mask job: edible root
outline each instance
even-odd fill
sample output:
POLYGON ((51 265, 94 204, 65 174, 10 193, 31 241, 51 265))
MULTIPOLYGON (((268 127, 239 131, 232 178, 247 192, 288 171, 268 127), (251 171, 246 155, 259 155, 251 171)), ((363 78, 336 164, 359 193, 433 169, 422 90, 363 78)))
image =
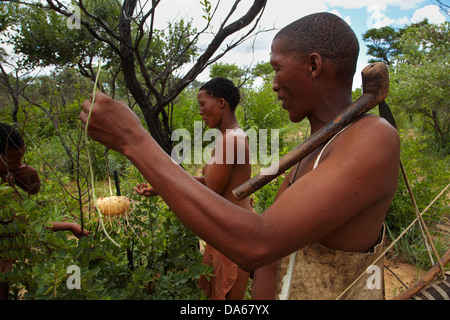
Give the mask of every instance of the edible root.
POLYGON ((98 208, 103 215, 108 216, 114 216, 119 215, 126 214, 130 208, 130 202, 128 198, 124 196, 112 196, 108 197, 99 197, 97 200, 97 204, 98 208))

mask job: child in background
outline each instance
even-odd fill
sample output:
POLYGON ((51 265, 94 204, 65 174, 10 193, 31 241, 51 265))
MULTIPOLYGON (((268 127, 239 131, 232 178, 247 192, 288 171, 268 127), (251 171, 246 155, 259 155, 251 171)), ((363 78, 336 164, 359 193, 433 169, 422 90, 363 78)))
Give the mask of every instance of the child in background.
MULTIPOLYGON (((22 137, 18 131, 8 124, 0 123, 0 172, 1 184, 6 183, 14 189, 18 198, 21 198, 20 194, 16 187, 17 186, 29 194, 33 195, 38 193, 41 185, 40 179, 36 169, 22 162, 22 159, 25 153, 26 147, 22 137)), ((52 226, 51 231, 70 231, 78 238, 88 235, 90 231, 82 231, 81 227, 78 223, 64 222, 51 222, 52 226)), ((13 265, 14 261, 10 259, 0 259, 0 272, 4 273, 11 270, 13 265)), ((7 300, 9 291, 9 283, 4 282, 0 284, 0 300, 7 300)), ((0 220, 0 224, 5 225, 12 222, 0 220)))

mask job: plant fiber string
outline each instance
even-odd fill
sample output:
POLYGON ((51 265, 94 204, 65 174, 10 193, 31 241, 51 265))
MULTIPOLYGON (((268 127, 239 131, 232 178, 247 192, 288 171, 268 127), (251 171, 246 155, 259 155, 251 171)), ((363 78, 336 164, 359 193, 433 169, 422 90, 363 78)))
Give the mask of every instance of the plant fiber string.
POLYGON ((99 61, 98 69, 94 85, 92 97, 92 101, 91 105, 87 119, 85 129, 85 140, 87 147, 87 153, 90 170, 92 190, 92 196, 94 200, 95 207, 99 218, 100 224, 107 238, 115 245, 120 248, 121 246, 111 238, 106 229, 102 217, 102 215, 98 207, 97 200, 95 193, 94 180, 94 176, 91 159, 90 155, 89 146, 90 142, 88 138, 88 127, 90 119, 93 106, 95 102, 96 90, 101 69, 101 64, 99 61))
MULTIPOLYGON (((448 184, 433 200, 410 224, 385 250, 381 255, 371 263, 375 263, 383 257, 403 236, 416 222, 420 220, 420 216, 421 218, 429 209, 447 190, 450 186, 450 184, 448 184)), ((347 291, 360 279, 367 273, 365 272, 364 272, 350 284, 336 299, 336 300, 340 300, 347 291)))

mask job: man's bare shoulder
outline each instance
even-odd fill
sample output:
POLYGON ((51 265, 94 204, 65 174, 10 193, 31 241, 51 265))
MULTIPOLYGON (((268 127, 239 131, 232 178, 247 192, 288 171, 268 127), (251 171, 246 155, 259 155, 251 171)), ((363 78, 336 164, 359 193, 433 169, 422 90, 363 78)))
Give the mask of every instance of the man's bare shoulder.
POLYGON ((398 172, 400 157, 400 140, 396 129, 384 119, 375 115, 368 115, 354 123, 341 133, 335 139, 326 149, 320 161, 319 166, 324 165, 330 170, 337 168, 347 177, 365 177, 372 181, 382 181, 392 186, 392 191, 397 182, 395 178, 398 172))
POLYGON ((367 114, 367 115, 363 117, 358 121, 357 121, 351 126, 354 126, 361 129, 364 128, 367 130, 375 130, 379 131, 380 129, 382 133, 384 133, 389 134, 393 136, 398 136, 396 129, 386 120, 383 118, 374 114, 367 114))
POLYGON ((369 114, 364 117, 347 128, 341 136, 342 142, 350 148, 352 145, 360 148, 364 146, 363 150, 368 150, 368 148, 373 148, 372 151, 374 152, 381 149, 395 151, 400 149, 400 142, 398 134, 395 128, 388 122, 384 119, 375 115, 369 114))

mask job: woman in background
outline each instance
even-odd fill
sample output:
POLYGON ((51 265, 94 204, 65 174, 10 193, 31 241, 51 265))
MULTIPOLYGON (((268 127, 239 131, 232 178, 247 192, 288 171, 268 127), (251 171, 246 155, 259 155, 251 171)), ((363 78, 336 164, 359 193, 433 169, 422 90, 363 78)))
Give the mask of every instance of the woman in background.
MULTIPOLYGON (((203 168, 203 176, 194 178, 198 181, 224 198, 244 208, 251 210, 249 198, 237 202, 231 191, 251 178, 251 170, 248 140, 243 130, 239 128, 235 113, 236 108, 240 101, 239 89, 229 80, 224 78, 214 78, 200 88, 198 95, 198 100, 200 107, 200 115, 207 126, 212 129, 217 129, 222 133, 217 140, 211 159, 203 168)), ((206 296, 212 300, 243 300, 249 277, 249 273, 242 270, 234 263, 211 246, 206 243, 203 264, 212 266, 214 275, 209 280, 202 276, 199 282, 199 288, 203 290, 206 296)), ((140 194, 146 196, 156 196, 157 191, 145 184, 139 184, 135 190, 140 194)))

